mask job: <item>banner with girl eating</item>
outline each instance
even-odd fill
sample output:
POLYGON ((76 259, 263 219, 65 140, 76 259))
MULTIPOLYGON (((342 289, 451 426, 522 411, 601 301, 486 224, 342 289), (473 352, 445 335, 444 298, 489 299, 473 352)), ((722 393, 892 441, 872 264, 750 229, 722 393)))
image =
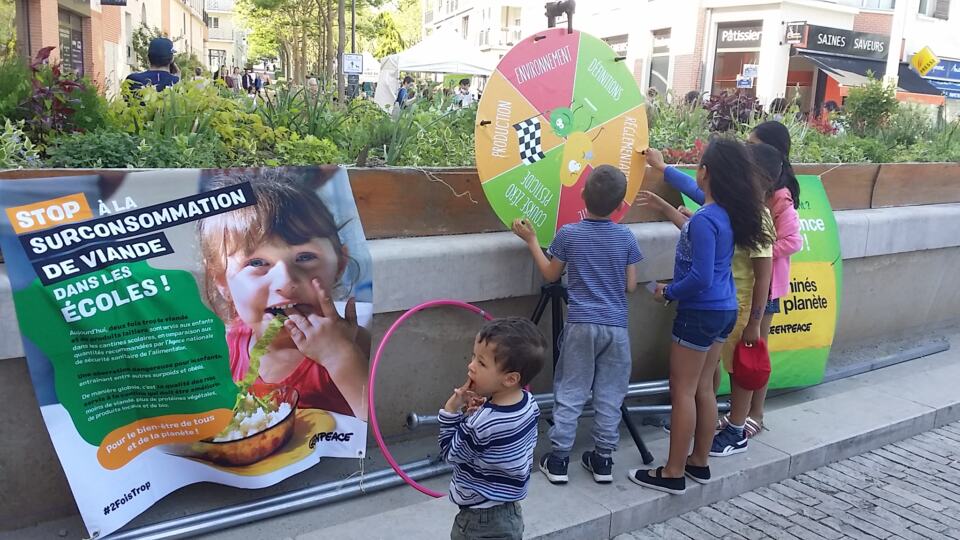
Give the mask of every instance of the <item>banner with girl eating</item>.
POLYGON ((372 313, 372 265, 345 169, 338 167, 229 170, 166 170, 0 182, 0 244, 12 284, 15 306, 31 376, 44 419, 91 538, 111 534, 170 492, 192 483, 206 481, 247 488, 267 487, 317 464, 320 457, 363 458, 366 446, 366 387, 372 313))

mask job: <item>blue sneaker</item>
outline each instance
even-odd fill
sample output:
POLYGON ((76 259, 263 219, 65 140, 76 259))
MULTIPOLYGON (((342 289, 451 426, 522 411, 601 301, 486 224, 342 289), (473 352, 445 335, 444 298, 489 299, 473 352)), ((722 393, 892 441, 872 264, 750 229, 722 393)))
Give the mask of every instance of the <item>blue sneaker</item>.
POLYGON ((568 482, 568 470, 569 458, 561 458, 554 456, 551 452, 542 456, 539 462, 539 467, 551 483, 556 484, 564 484, 568 482))
POLYGON ((581 463, 584 468, 592 473, 594 480, 599 483, 609 483, 613 481, 612 469, 613 461, 611 457, 606 457, 602 456, 595 451, 587 451, 582 454, 581 463))
POLYGON ((711 457, 724 457, 747 451, 748 439, 742 430, 738 433, 737 429, 729 425, 717 434, 712 443, 710 454, 711 457))

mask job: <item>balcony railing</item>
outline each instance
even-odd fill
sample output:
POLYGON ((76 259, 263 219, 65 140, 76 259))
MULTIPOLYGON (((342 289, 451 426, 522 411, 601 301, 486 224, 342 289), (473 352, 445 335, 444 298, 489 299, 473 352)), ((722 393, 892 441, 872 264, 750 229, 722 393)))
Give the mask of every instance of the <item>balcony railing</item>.
POLYGON ((235 0, 205 0, 205 7, 207 11, 218 11, 233 12, 235 4, 235 0))
POLYGON ((208 28, 208 39, 213 40, 236 41, 235 37, 237 33, 231 29, 227 28, 208 28))

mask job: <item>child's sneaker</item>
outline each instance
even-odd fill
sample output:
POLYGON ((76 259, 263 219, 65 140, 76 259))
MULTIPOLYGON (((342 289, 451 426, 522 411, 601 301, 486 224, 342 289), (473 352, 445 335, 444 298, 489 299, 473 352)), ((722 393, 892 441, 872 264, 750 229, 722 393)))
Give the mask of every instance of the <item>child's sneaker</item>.
POLYGON ((662 474, 664 467, 659 467, 655 469, 633 469, 628 472, 629 479, 635 483, 648 488, 676 495, 681 495, 685 493, 686 489, 685 477, 675 478, 664 478, 662 474))
POLYGON ((610 483, 613 481, 612 468, 613 462, 611 457, 606 457, 602 456, 595 451, 587 451, 582 454, 581 463, 584 468, 592 473, 594 480, 599 483, 610 483))
POLYGON ((568 482, 568 470, 569 458, 560 458, 555 456, 551 453, 547 453, 540 458, 539 467, 551 483, 556 484, 564 484, 568 482))
POLYGON ((709 455, 713 457, 724 457, 747 451, 748 440, 747 436, 742 430, 738 430, 732 426, 728 425, 724 430, 716 434, 713 440, 710 453, 709 455))

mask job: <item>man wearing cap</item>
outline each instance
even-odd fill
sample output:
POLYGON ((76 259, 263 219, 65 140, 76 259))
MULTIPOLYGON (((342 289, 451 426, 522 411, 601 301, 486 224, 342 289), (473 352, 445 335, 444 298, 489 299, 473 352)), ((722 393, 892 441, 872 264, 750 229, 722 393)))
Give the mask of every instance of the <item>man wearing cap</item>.
POLYGON ((173 42, 167 38, 160 37, 151 39, 148 50, 148 59, 150 63, 150 69, 142 72, 132 73, 126 77, 131 81, 130 86, 131 90, 138 90, 147 85, 153 85, 157 91, 161 91, 170 86, 179 82, 180 78, 172 73, 177 70, 174 61, 175 50, 173 42))

